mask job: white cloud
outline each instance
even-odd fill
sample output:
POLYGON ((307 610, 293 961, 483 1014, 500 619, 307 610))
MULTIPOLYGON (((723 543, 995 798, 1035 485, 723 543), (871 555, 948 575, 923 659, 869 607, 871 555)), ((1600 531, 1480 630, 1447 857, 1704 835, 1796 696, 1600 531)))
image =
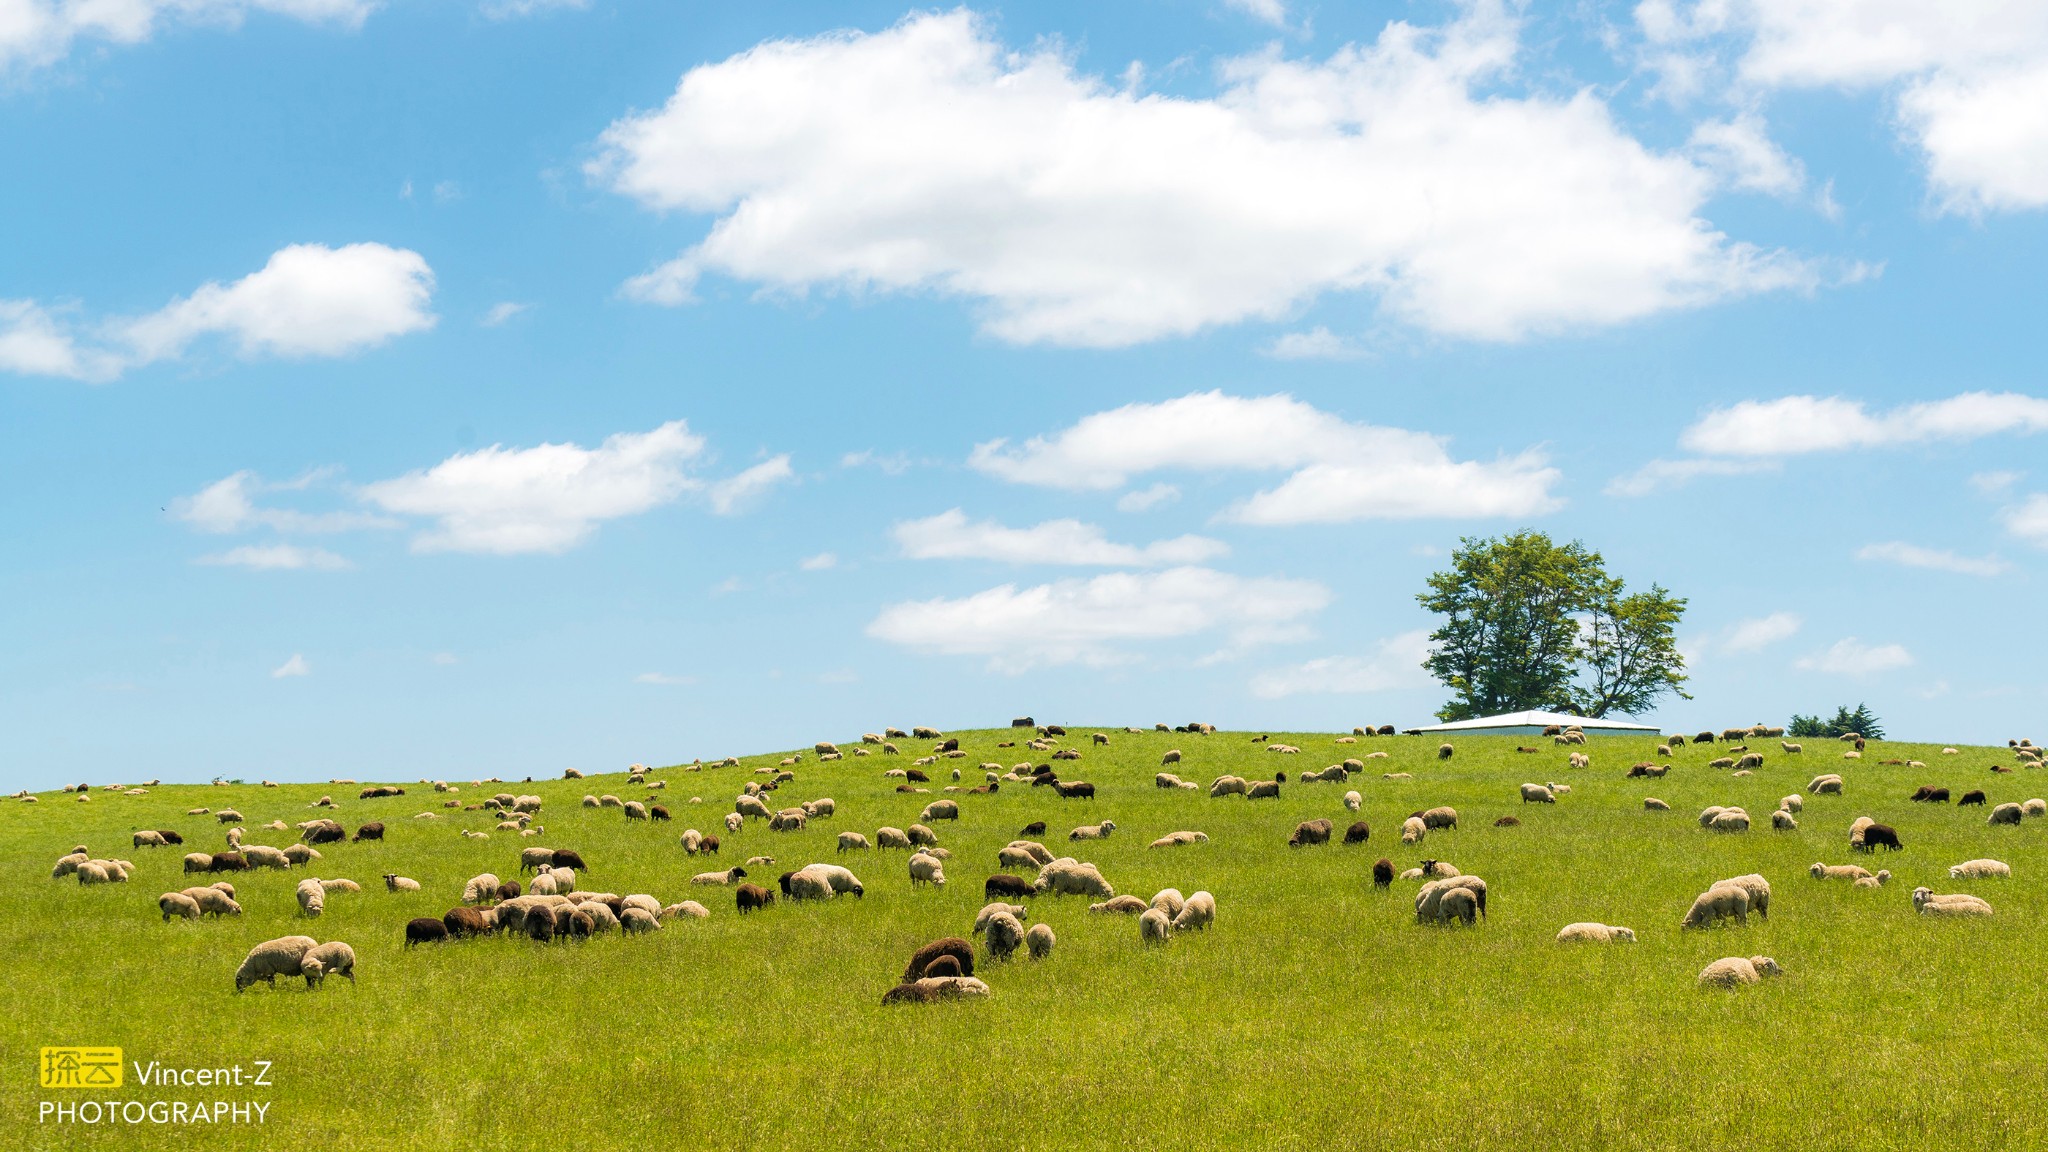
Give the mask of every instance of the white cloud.
POLYGON ((300 654, 295 653, 285 662, 270 672, 271 677, 277 679, 309 676, 312 670, 309 662, 300 654))
POLYGON ((1283 0, 1224 0, 1225 6, 1243 13, 1262 22, 1278 27, 1284 27, 1286 20, 1286 5, 1283 0))
POLYGON ((352 566, 344 557, 322 549, 279 543, 236 547, 223 553, 203 557, 198 561, 203 564, 244 567, 261 570, 343 570, 352 566))
POLYGON ((1680 444, 1690 451, 1717 456, 1777 456, 1973 438, 2005 432, 2035 432, 2048 430, 2048 400, 2020 394, 1972 392, 1936 401, 1909 404, 1872 414, 1862 402, 1838 397, 1792 396, 1766 401, 1749 400, 1710 413, 1681 434, 1680 444))
POLYGON ((1743 114, 1726 121, 1712 121, 1698 124, 1688 140, 1688 149, 1703 166, 1716 173, 1730 187, 1784 197, 1797 194, 1805 185, 1804 167, 1772 141, 1762 120, 1753 114, 1743 114))
POLYGON ((1886 89, 1895 94, 1900 133, 1924 152, 1934 193, 1944 209, 1963 212, 2048 206, 2048 9, 2032 0, 1950 0, 1937 4, 1906 0, 1649 0, 1637 8, 1638 21, 1654 45, 1678 47, 1676 58, 1711 68, 1719 47, 1732 41, 1738 85, 1752 89, 1833 87, 1847 90, 1886 89))
POLYGON ((705 441, 688 431, 685 421, 672 421, 646 433, 617 433, 592 450, 568 443, 509 450, 499 445, 453 456, 430 469, 367 485, 360 492, 364 499, 388 512, 436 519, 437 527, 413 538, 415 552, 560 553, 584 541, 604 521, 639 514, 702 486, 681 469, 701 452, 705 441))
POLYGON ((799 560, 799 568, 804 571, 823 571, 835 568, 838 563, 838 558, 835 553, 826 551, 799 560))
POLYGON ((1303 619, 1327 605, 1331 596, 1325 587, 1312 581, 1277 578, 1245 578, 1204 568, 1184 567, 1153 573, 1114 573, 1022 588, 1010 583, 962 598, 904 602, 886 606, 866 630, 871 637, 925 652, 989 657, 991 669, 1010 672, 1071 663, 1103 665, 1132 659, 1121 644, 1172 639, 1224 630, 1236 645, 1302 638, 1303 619))
POLYGON ((1800 669, 1840 675, 1857 676, 1885 672, 1909 666, 1914 662, 1909 652, 1899 644, 1873 646, 1862 644, 1855 636, 1840 641, 1821 653, 1799 659, 1794 666, 1800 669))
POLYGON ((859 674, 854 670, 847 667, 820 673, 816 678, 817 683, 824 685, 840 685, 857 683, 861 680, 859 674))
POLYGON ((1317 359, 1338 360, 1355 358, 1361 354, 1359 349, 1350 341, 1331 332, 1327 327, 1318 326, 1305 332, 1290 332, 1277 337, 1265 350, 1266 356, 1283 360, 1310 360, 1317 359))
POLYGON ((1561 476, 1534 450, 1488 463, 1451 460, 1440 437, 1401 429, 1351 423, 1285 395, 1243 398, 1215 391, 1152 404, 1140 403, 1090 415, 1051 437, 1036 437, 1012 450, 1003 439, 976 445, 969 462, 974 468, 1007 481, 1074 490, 1107 490, 1122 486, 1135 475, 1161 469, 1293 472, 1279 487, 1258 493, 1223 513, 1226 519, 1255 524, 1326 523, 1365 519, 1524 516, 1550 511, 1562 505, 1549 491, 1561 476))
POLYGON ((257 496, 290 491, 303 491, 326 479, 327 472, 314 472, 288 482, 265 482, 253 472, 244 469, 211 484, 191 496, 173 499, 168 513, 199 531, 216 534, 231 534, 262 528, 288 533, 325 534, 399 526, 392 518, 363 513, 342 511, 311 513, 293 509, 261 506, 256 501, 257 496))
POLYGON ((906 557, 913 559, 985 559, 1009 563, 1154 567, 1195 564, 1229 554, 1228 545, 1210 538, 1190 534, 1141 546, 1110 542, 1100 527, 1072 519, 1046 521, 1028 528, 1010 528, 993 521, 972 522, 957 508, 925 519, 898 522, 891 533, 906 557))
POLYGON ((533 306, 529 303, 507 301, 494 304, 481 320, 481 325, 487 327, 498 327, 531 310, 533 306))
POLYGON ((438 666, 451 666, 459 663, 458 657, 452 653, 446 652, 434 653, 430 658, 430 662, 438 666))
POLYGON ((1780 466, 1773 460, 1724 460, 1683 458, 1653 460, 1634 472, 1615 477, 1603 490, 1609 496, 1634 498, 1649 495, 1657 491, 1680 486, 1697 477, 1745 475, 1774 471, 1780 466))
POLYGON ((2023 474, 2016 471, 1986 471, 1973 474, 1969 478, 1970 485, 1981 493, 1987 495, 1999 495, 2009 490, 2023 478, 2023 474))
POLYGON ((911 467, 911 460, 901 452, 882 456, 871 449, 855 452, 850 452, 843 455, 840 462, 841 466, 847 468, 856 468, 871 465, 877 468, 887 475, 894 476, 901 475, 911 467))
POLYGON ((1127 492, 1116 501, 1116 508, 1120 511, 1131 513, 1143 512, 1159 505, 1176 501, 1180 498, 1180 490, 1175 486, 1161 481, 1144 489, 1127 492))
POLYGON ((1606 325, 1746 294, 1817 287, 1825 277, 1810 261, 1728 239, 1699 214, 1718 180, 1683 154, 1654 151, 1626 133, 1590 87, 1556 95, 1518 91, 1519 25, 1499 0, 1474 0, 1440 28, 1390 22, 1373 44, 1344 46, 1323 61, 1286 59, 1277 47, 1223 63, 1213 98, 1168 97, 1079 72, 1057 43, 1013 52, 971 11, 914 14, 886 31, 767 42, 685 74, 665 107, 620 118, 605 131, 588 175, 651 209, 716 215, 702 241, 624 288, 627 295, 668 305, 690 302, 700 275, 718 273, 781 291, 930 292, 983 302, 985 330, 1007 342, 1116 347, 1251 319, 1282 320, 1325 292, 1371 292, 1385 314, 1434 333, 1486 341, 1606 325))
POLYGON ((1758 651, 1787 639, 1798 633, 1803 625, 1801 617, 1791 612, 1778 612, 1762 617, 1742 620, 1730 628, 1720 647, 1731 653, 1749 653, 1758 651))
POLYGON ((41 66, 62 58, 77 40, 90 39, 130 45, 148 40, 154 33, 160 17, 181 20, 195 25, 236 26, 248 12, 272 13, 312 23, 329 23, 347 28, 357 28, 379 0, 0 0, 0 70, 21 66, 41 66))
POLYGON ((791 480, 794 476, 789 455, 783 454, 772 458, 712 485, 709 494, 709 501, 713 511, 720 515, 731 515, 741 510, 756 497, 779 484, 791 480))
POLYGON ((2048 494, 2035 493, 2031 495, 2021 504, 2007 511, 2004 516, 2004 522, 2008 532, 2039 546, 2048 547, 2048 494))
POLYGON ((697 684, 697 678, 685 675, 680 676, 653 672, 644 672, 634 678, 635 683, 665 686, 685 686, 697 684))
POLYGON ((130 369, 181 356, 194 341, 212 335, 230 339, 243 357, 338 357, 374 347, 395 337, 433 327, 436 317, 428 310, 435 281, 431 269, 418 253, 369 242, 334 248, 313 244, 289 246, 274 253, 261 269, 225 286, 214 282, 143 317, 107 320, 86 336, 57 323, 53 315, 30 300, 0 301, 0 369, 97 381, 111 380, 130 369))
POLYGON ((1995 556, 1979 557, 1965 557, 1951 551, 1932 549, 1898 541, 1865 545, 1855 555, 1860 560, 1888 562, 1904 566, 1986 577, 2001 575, 2011 569, 2011 565, 1995 556))
POLYGON ((1331 656, 1261 672, 1252 678, 1249 689, 1256 698, 1269 699, 1308 694, 1362 694, 1427 685, 1433 681, 1420 667, 1429 650, 1428 631, 1418 630, 1380 641, 1369 656, 1331 656))

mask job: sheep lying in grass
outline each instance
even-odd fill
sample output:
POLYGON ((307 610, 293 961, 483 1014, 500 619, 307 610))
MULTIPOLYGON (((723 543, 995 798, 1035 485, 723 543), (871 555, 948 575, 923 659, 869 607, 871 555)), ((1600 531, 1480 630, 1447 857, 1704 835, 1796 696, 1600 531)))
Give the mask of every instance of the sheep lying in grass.
POLYGON ((383 878, 389 891, 394 892, 415 892, 420 891, 420 884, 415 880, 394 874, 384 874, 383 878))
POLYGON ((1670 807, 1668 803, 1658 798, 1651 797, 1644 799, 1643 803, 1645 810, 1652 811, 1669 811, 1670 807))
POLYGON ((1988 859, 1975 859, 1949 867, 1950 878, 2009 878, 2011 874, 2010 866, 2000 861, 1988 859))
POLYGON ((729 886, 748 875, 741 865, 723 871, 701 873, 692 877, 691 884, 729 886))
POLYGON ((1556 938, 1559 943, 1588 942, 1635 942, 1635 934, 1631 928, 1587 922, 1579 922, 1568 925, 1561 929, 1556 938))
POLYGON ((687 918, 704 919, 709 917, 708 908, 696 901, 684 901, 666 906, 660 911, 660 918, 665 919, 687 918))
POLYGON ((1920 914, 1931 916, 1976 917, 1988 917, 1994 914, 1991 906, 1981 898, 1965 894, 1937 894, 1925 886, 1914 889, 1911 895, 1913 905, 1920 914))
POLYGON ((1113 820, 1105 820, 1097 825, 1076 827, 1070 833, 1070 840, 1076 841, 1085 840, 1107 840, 1117 827, 1113 820))
POLYGON ((1856 865, 1827 865, 1820 862, 1816 862, 1809 867, 1809 873, 1814 879, 1821 880, 1833 879, 1842 880, 1858 880, 1872 875, 1868 870, 1856 865))
POLYGON ((1702 970, 1697 979, 1699 986, 1731 989, 1741 986, 1759 984, 1763 978, 1781 975, 1782 970, 1775 960, 1769 957, 1758 956, 1749 958, 1731 957, 1715 961, 1702 970))
POLYGON ((1154 848, 1165 847, 1175 847, 1198 843, 1205 843, 1209 840, 1206 834, 1198 831, 1181 830, 1173 832, 1154 841, 1149 846, 1154 848))
POLYGON ((245 957, 234 976, 235 989, 238 994, 259 980, 275 987, 276 976, 302 976, 303 957, 318 944, 312 937, 295 935, 277 938, 256 945, 245 957))

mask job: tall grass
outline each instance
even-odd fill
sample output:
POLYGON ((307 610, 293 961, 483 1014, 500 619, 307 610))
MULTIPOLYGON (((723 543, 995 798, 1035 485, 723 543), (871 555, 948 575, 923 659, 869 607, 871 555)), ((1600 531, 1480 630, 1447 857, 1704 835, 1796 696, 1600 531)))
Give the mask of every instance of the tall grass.
MULTIPOLYGON (((749 757, 739 769, 660 769, 673 824, 627 823, 617 809, 582 809, 586 792, 646 798, 618 775, 505 786, 545 797, 543 837, 466 840, 456 829, 491 827, 487 813, 449 811, 422 785, 405 797, 358 802, 352 786, 187 786, 0 805, 0 1010, 16 1071, 0 1078, 0 1128, 29 1148, 703 1147, 729 1148, 1480 1147, 2040 1148, 2046 1145, 2048 820, 1990 829, 1983 809, 1907 803, 1917 784, 1987 788, 1994 803, 2048 792, 2039 773, 1990 774, 2006 750, 1873 743, 1860 763, 1818 740, 1742 779, 1704 765, 1719 749, 1683 748, 1666 779, 1624 780, 1651 741, 1596 737, 1591 769, 1568 769, 1562 747, 1522 756, 1511 738, 1461 738, 1454 760, 1435 759, 1436 740, 1273 733, 1303 753, 1274 755, 1244 734, 1111 733, 1107 748, 1072 729, 1085 758, 1061 773, 1098 784, 1092 803, 1018 785, 961 800, 962 820, 936 828, 952 853, 945 890, 911 890, 902 852, 834 855, 837 832, 909 825, 930 796, 898 795, 881 773, 908 756, 804 762, 777 800, 835 797, 839 814, 794 834, 718 825, 744 780, 782 754, 749 757), (878 1002, 916 945, 969 928, 998 849, 1034 818, 1049 821, 1048 845, 1097 863, 1120 892, 1210 889, 1219 903, 1216 927, 1146 950, 1132 918, 1089 915, 1080 897, 1029 901, 1060 938, 1050 959, 978 966, 995 993, 986 1001, 883 1008, 878 1002), (112 1044, 171 1066, 276 1061, 268 1130, 39 1127, 30 1064, 41 1044, 112 1044), (518 849, 538 844, 579 849, 592 867, 584 888, 704 900, 713 916, 646 936, 547 946, 499 938, 404 949, 403 922, 450 908, 473 873, 516 874, 518 849), (320 795, 334 794, 344 824, 383 820, 384 842, 330 846, 310 870, 235 876, 246 915, 226 922, 160 923, 154 897, 183 885, 181 852, 223 848, 219 826, 187 808, 237 806, 248 826, 309 818, 320 795), (729 890, 689 887, 689 875, 758 853, 779 861, 756 876, 835 858, 862 875, 867 898, 734 915, 729 890), (297 931, 354 945, 360 982, 232 992, 231 973, 252 943, 297 931), (1374 892, 1368 868, 1382 854, 1404 867, 1435 856, 1488 879, 1490 918, 1472 930, 1414 924, 1411 881, 1374 892), (1293 775, 1371 750, 1388 753, 1346 784, 1285 785, 1280 800, 1249 802, 1152 786, 1165 748, 1183 749, 1182 777, 1293 775), (1755 870, 1775 887, 1769 922, 1681 934, 1683 910, 1710 881, 1755 870), (1850 862, 1846 828, 1860 814, 1897 826, 1906 850, 1877 862, 1896 877, 1878 892, 1808 879, 1808 864, 1850 862), (79 842, 140 865, 130 884, 88 888, 48 878, 51 861, 79 842), (1693 977, 1715 957, 1775 955, 1789 975, 1741 993, 1701 993, 1693 977), (1287 849, 1294 824, 1319 815, 1346 825, 1345 789, 1363 792, 1370 844, 1287 849), (1986 895, 1998 913, 1987 922, 1923 921, 1907 896, 1919 884, 1986 895), (1849 778, 1845 796, 1809 798, 1796 833, 1767 828, 1777 798, 1834 769, 1849 778), (299 919, 291 889, 304 874, 357 879, 367 891, 330 896, 321 920, 299 919), (1633 926, 1636 945, 1559 947, 1555 931, 1575 919, 1633 926), (1458 807, 1462 826, 1403 849, 1400 818, 1436 803, 1458 807), (1737 836, 1702 831, 1692 817, 1706 804, 1743 804, 1760 826, 1737 836), (1983 855, 2011 863, 2011 881, 1948 881, 1946 866, 1983 855), (676 838, 691 825, 726 838, 717 862, 684 856, 676 838), (1518 803, 1518 784, 1550 779, 1574 786, 1556 807, 1518 803), (185 849, 129 849, 135 828, 178 829, 185 849), (1066 847, 1066 829, 1110 817, 1114 839, 1066 847), (1152 838, 1183 827, 1207 832, 1208 844, 1150 850, 1152 838), (419 879, 418 894, 384 892, 384 871, 419 879), (1671 813, 1644 812, 1646 794, 1670 801, 1671 813)), ((950 767, 1028 759, 1001 730, 959 733, 970 758, 935 767, 934 796, 950 767)), ((500 790, 461 783, 464 802, 500 790)))

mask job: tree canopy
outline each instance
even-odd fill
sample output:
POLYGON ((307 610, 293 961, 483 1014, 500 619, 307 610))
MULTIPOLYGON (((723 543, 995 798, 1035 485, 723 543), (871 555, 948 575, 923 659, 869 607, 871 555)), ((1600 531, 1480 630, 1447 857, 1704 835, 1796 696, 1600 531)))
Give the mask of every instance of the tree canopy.
POLYGON ((1860 702, 1853 711, 1843 704, 1832 719, 1824 720, 1818 715, 1806 716, 1794 714, 1788 727, 1788 734, 1801 737, 1834 738, 1853 733, 1872 740, 1879 740, 1885 738, 1880 720, 1864 703, 1860 702))
POLYGON ((1523 531, 1495 539, 1463 538, 1448 570, 1433 574, 1418 601, 1444 620, 1431 636, 1432 650, 1423 665, 1456 694, 1436 715, 1447 721, 1528 709, 1546 709, 1600 718, 1611 713, 1640 714, 1667 692, 1684 698, 1685 666, 1674 639, 1687 602, 1653 583, 1647 591, 1629 593, 1622 580, 1607 574, 1602 557, 1577 541, 1560 545, 1542 532, 1523 531))

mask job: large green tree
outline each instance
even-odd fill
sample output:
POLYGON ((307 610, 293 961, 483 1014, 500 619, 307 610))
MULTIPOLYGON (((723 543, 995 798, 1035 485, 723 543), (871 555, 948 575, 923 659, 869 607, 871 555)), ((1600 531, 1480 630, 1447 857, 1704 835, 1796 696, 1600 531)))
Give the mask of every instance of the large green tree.
POLYGON ((1629 593, 1622 580, 1607 575, 1602 557, 1577 541, 1561 545, 1542 532, 1522 531, 1496 539, 1464 538, 1448 570, 1433 574, 1418 601, 1442 618, 1424 666, 1456 694, 1438 713, 1439 719, 1454 720, 1533 708, 1569 711, 1592 717, 1647 711, 1665 692, 1684 696, 1685 668, 1674 639, 1687 602, 1655 584, 1646 592, 1629 593))

